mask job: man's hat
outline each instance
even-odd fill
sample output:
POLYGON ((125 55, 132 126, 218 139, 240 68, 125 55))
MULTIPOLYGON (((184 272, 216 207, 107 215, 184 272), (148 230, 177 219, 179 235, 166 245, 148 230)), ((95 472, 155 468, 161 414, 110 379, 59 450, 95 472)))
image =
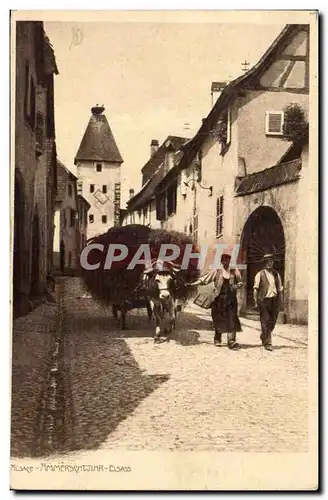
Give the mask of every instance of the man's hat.
POLYGON ((226 256, 230 258, 232 257, 231 252, 227 251, 228 250, 223 250, 221 256, 221 257, 226 256))
POLYGON ((264 256, 262 258, 263 261, 269 260, 270 259, 275 260, 275 258, 274 254, 270 253, 266 253, 268 254, 264 254, 264 256))

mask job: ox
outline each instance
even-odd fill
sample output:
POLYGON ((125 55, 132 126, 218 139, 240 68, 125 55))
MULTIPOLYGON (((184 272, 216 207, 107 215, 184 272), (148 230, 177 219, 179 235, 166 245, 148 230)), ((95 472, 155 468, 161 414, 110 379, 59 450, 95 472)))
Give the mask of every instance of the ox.
POLYGON ((162 263, 156 262, 151 268, 144 271, 144 281, 147 297, 149 301, 151 309, 155 318, 155 324, 156 322, 154 341, 158 342, 162 333, 165 313, 168 313, 169 319, 169 327, 164 329, 164 333, 169 335, 175 327, 176 315, 177 308, 176 305, 176 298, 177 278, 180 268, 171 263, 166 263, 165 268, 162 263))

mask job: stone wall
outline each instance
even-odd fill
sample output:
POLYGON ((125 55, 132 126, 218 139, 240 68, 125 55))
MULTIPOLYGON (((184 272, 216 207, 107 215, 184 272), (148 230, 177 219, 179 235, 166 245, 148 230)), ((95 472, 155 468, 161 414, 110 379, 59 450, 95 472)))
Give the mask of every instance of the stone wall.
POLYGON ((53 91, 52 81, 53 73, 45 74, 41 66, 37 70, 36 57, 43 49, 43 25, 38 22, 16 22, 15 100, 15 152, 14 156, 15 178, 14 192, 16 199, 14 203, 15 236, 14 243, 14 314, 23 314, 29 310, 31 295, 42 295, 45 290, 47 273, 51 271, 52 259, 53 215, 56 181, 54 175, 55 142, 54 131, 47 130, 48 117, 53 116, 53 107, 49 104, 53 100, 46 97, 53 91), (42 114, 43 120, 37 120, 37 111, 42 114), (35 140, 39 129, 39 141, 35 140), (39 44, 36 51, 36 39, 39 44), (37 30, 40 37, 36 37, 37 30))

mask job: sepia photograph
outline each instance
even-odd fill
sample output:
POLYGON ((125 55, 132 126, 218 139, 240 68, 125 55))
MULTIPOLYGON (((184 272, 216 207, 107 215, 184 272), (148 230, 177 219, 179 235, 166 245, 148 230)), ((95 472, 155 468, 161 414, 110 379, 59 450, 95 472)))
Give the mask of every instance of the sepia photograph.
POLYGON ((10 489, 17 490, 144 490, 197 491, 316 490, 318 486, 318 221, 318 11, 11 11, 11 186, 11 380, 10 489))

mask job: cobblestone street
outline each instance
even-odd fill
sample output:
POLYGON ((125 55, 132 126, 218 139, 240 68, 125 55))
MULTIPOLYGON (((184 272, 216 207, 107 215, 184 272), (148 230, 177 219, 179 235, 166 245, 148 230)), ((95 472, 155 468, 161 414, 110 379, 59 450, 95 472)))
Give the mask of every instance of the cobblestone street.
MULTIPOLYGON (((193 306, 179 315, 177 327, 171 341, 156 345, 153 341, 153 325, 148 323, 146 312, 141 311, 128 314, 129 330, 121 332, 110 311, 100 307, 92 299, 84 297, 78 278, 71 278, 62 283, 65 288, 63 334, 64 341, 63 360, 65 379, 71 387, 65 389, 65 413, 69 412, 67 435, 63 451, 106 449, 117 450, 238 451, 262 452, 307 451, 307 364, 306 327, 277 325, 273 352, 267 352, 260 346, 258 322, 242 320, 243 331, 238 338, 243 347, 238 351, 229 351, 225 345, 216 349, 213 344, 213 332, 207 312, 193 306)), ((20 427, 18 390, 13 377, 13 391, 17 393, 13 400, 13 435, 20 427)), ((17 437, 14 452, 23 453, 17 437)))

